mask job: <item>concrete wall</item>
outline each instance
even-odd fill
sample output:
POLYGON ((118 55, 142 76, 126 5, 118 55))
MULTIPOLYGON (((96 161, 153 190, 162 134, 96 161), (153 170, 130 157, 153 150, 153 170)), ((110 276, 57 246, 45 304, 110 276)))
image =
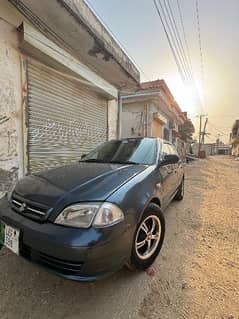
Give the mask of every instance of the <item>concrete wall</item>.
MULTIPOLYGON (((145 103, 147 102, 138 102, 130 103, 124 102, 122 108, 121 124, 122 126, 122 138, 131 137, 144 136, 145 130, 147 125, 147 136, 154 136, 155 131, 153 128, 154 119, 153 118, 154 113, 159 113, 165 119, 166 123, 160 127, 161 131, 160 135, 163 137, 164 127, 169 128, 169 123, 170 119, 155 103, 151 102, 145 103), (147 123, 146 125, 145 112, 145 107, 146 103, 148 106, 148 112, 147 123)), ((172 135, 170 130, 170 141, 172 141, 172 135)))
POLYGON ((108 103, 108 140, 115 139, 117 138, 117 133, 118 115, 118 100, 110 100, 108 103))
POLYGON ((134 104, 123 104, 122 106, 121 121, 121 136, 122 138, 143 136, 144 132, 144 103, 136 103, 134 104))
MULTIPOLYGON (((21 154, 20 142, 21 130, 21 84, 20 55, 18 51, 18 42, 16 30, 12 25, 0 19, 0 197, 15 183, 19 174, 19 165, 21 154)), ((0 2, 0 7, 1 17, 7 16, 10 14, 9 9, 3 2, 0 2)))

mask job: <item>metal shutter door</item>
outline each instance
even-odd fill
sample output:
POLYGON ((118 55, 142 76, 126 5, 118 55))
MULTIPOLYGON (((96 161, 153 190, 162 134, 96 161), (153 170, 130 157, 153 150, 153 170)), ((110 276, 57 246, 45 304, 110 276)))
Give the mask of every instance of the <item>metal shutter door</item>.
POLYGON ((37 65, 29 61, 27 69, 28 87, 27 117, 28 127, 28 168, 31 173, 50 168, 66 164, 80 159, 81 155, 88 152, 98 144, 104 142, 107 136, 107 100, 99 94, 77 82, 70 80, 48 68, 37 65))

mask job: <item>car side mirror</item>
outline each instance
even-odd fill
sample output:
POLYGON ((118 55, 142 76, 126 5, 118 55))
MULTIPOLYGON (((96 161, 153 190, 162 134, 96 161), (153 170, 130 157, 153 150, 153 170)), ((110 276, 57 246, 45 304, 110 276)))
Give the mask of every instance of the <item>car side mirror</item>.
POLYGON ((81 154, 81 159, 85 158, 87 154, 83 154, 82 156, 81 154))
POLYGON ((165 155, 163 160, 160 163, 160 165, 163 165, 174 164, 178 163, 180 159, 178 155, 174 154, 167 154, 169 155, 165 155))

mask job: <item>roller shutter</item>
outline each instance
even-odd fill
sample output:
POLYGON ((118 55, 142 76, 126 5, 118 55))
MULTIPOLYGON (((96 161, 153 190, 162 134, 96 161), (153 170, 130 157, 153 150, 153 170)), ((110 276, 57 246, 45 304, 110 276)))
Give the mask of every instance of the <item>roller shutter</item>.
POLYGON ((72 81, 51 69, 39 65, 29 61, 27 67, 28 89, 28 99, 26 112, 28 125, 28 140, 27 144, 28 154, 28 168, 30 173, 66 164, 78 160, 82 154, 87 153, 98 144, 106 140, 107 136, 107 102, 106 98, 89 88, 76 81, 72 81))

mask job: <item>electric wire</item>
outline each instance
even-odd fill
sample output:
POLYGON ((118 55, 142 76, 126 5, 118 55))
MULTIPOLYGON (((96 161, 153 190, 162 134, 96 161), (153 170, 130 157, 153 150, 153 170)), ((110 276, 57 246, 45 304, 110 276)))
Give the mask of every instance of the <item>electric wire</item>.
POLYGON ((200 15, 199 4, 199 0, 195 0, 196 14, 197 25, 198 37, 199 50, 200 58, 201 79, 201 80, 203 92, 203 100, 204 106, 206 103, 205 86, 205 71, 204 60, 204 56, 202 47, 201 32, 200 15))
POLYGON ((218 128, 213 124, 209 121, 208 120, 208 124, 215 130, 219 133, 224 136, 227 135, 229 135, 229 133, 225 133, 227 132, 221 130, 221 129, 218 128))
MULTIPOLYGON (((197 87, 197 86, 195 82, 194 73, 192 65, 192 61, 188 43, 185 29, 183 20, 183 16, 181 7, 180 0, 178 0, 176 1, 178 10, 181 27, 185 45, 187 56, 188 62, 192 75, 192 79, 193 85, 195 89, 202 112, 202 114, 206 112, 205 111, 204 109, 205 105, 205 93, 204 95, 204 99, 203 104, 197 87), (204 106, 203 105, 204 103, 204 106)), ((203 88, 204 90, 204 87, 203 88)))
MULTIPOLYGON (((153 0, 154 5, 157 13, 159 17, 163 27, 167 40, 174 58, 176 64, 178 69, 178 71, 183 82, 184 84, 186 80, 186 78, 183 69, 180 63, 180 61, 177 55, 177 52, 172 42, 168 31, 162 15, 157 2, 156 0, 153 0)), ((160 5, 161 9, 162 8, 161 6, 161 2, 160 5)))
MULTIPOLYGON (((182 81, 186 88, 191 82, 191 87, 193 87, 202 113, 204 113, 204 111, 202 103, 198 89, 193 76, 193 72, 192 68, 189 68, 190 62, 186 62, 186 69, 185 66, 185 60, 183 60, 179 52, 180 50, 177 45, 179 42, 179 46, 183 47, 182 39, 180 45, 180 39, 176 40, 177 36, 179 33, 175 18, 170 16, 170 11, 173 16, 173 11, 171 5, 169 10, 167 7, 165 0, 163 0, 165 5, 165 11, 161 0, 153 0, 153 2, 160 19, 165 33, 171 50, 179 72, 182 81), (175 22, 176 28, 175 28, 174 24, 175 22), (190 77, 187 75, 190 74, 190 77)), ((185 51, 184 47, 183 49, 184 53, 185 51)), ((171 4, 168 2, 169 6, 171 4)), ((187 56, 186 59, 187 61, 187 56)))
MULTIPOLYGON (((184 62, 188 71, 189 76, 188 83, 192 87, 193 87, 199 104, 203 113, 205 113, 204 110, 199 92, 198 91, 197 85, 196 85, 193 73, 194 73, 192 68, 190 55, 188 49, 189 59, 185 52, 186 51, 183 44, 174 14, 170 2, 170 0, 167 0, 167 2, 169 10, 167 10, 166 0, 163 0, 166 8, 171 25, 171 26, 174 30, 174 34, 176 38, 178 44, 181 50, 183 57, 184 62)), ((184 27, 182 19, 182 23, 185 36, 186 36, 184 27)))
POLYGON ((188 76, 190 81, 193 81, 193 77, 189 62, 185 52, 184 46, 182 42, 182 41, 178 28, 174 14, 169 0, 167 0, 167 2, 166 4, 166 0, 162 0, 164 1, 164 5, 166 9, 169 19, 178 47, 183 60, 184 66, 186 68, 188 76))
POLYGON ((190 68, 192 71, 193 72, 191 57, 189 48, 186 34, 184 25, 182 11, 180 3, 180 0, 177 0, 177 6, 179 14, 180 21, 181 25, 182 31, 183 36, 186 49, 187 55, 188 60, 190 68))

